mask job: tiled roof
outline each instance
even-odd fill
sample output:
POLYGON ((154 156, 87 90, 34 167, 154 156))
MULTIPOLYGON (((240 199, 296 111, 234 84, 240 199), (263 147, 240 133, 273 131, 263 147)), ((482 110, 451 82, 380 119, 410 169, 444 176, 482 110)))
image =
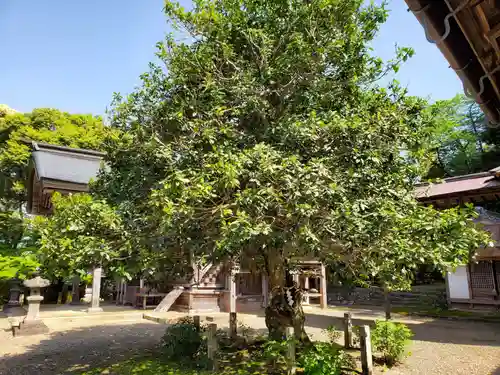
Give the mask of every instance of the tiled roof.
POLYGON ((477 193, 483 191, 487 191, 499 189, 500 191, 500 181, 497 177, 497 168, 488 172, 486 172, 448 178, 439 183, 427 184, 420 184, 415 187, 415 194, 417 199, 424 200, 427 198, 433 198, 442 196, 457 195, 464 194, 468 192, 472 192, 477 193))

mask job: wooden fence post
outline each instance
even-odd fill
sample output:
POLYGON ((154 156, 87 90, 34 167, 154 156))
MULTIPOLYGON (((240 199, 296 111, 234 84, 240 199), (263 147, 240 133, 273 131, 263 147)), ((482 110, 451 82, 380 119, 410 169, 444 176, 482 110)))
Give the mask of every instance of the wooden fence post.
POLYGON ((364 375, 373 375, 373 369, 372 352, 371 345, 370 328, 367 324, 363 326, 360 326, 360 343, 361 351, 362 373, 364 375))
POLYGON ((229 315, 229 319, 230 335, 231 339, 235 339, 237 336, 237 313, 235 312, 230 312, 229 315))
POLYGON ((217 339, 216 335, 217 329, 217 324, 213 323, 212 323, 208 325, 207 334, 207 355, 209 359, 212 363, 213 369, 216 370, 217 368, 217 361, 216 356, 218 343, 217 345, 217 339))
POLYGON ((286 331, 287 347, 287 366, 288 370, 287 371, 288 375, 295 375, 296 371, 295 340, 294 328, 292 327, 287 327, 286 331))
POLYGON ((193 315, 193 321, 196 328, 197 332, 200 332, 201 326, 200 317, 199 315, 195 315, 194 317, 193 315))
POLYGON ((345 349, 349 349, 353 348, 354 344, 353 343, 352 320, 352 316, 350 312, 346 313, 344 313, 344 343, 345 349))

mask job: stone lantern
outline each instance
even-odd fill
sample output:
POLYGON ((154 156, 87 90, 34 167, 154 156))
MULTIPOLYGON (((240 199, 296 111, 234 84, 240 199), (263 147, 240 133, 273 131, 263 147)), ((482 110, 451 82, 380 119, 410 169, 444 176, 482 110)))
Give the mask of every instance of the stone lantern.
POLYGON ((14 278, 9 281, 9 299, 6 307, 9 308, 18 307, 21 305, 19 300, 22 291, 21 286, 21 280, 14 278))
POLYGON ((25 280, 23 284, 30 289, 30 295, 27 299, 28 303, 28 312, 24 322, 30 321, 34 321, 39 319, 40 302, 45 298, 40 295, 40 288, 46 287, 50 285, 50 281, 37 276, 37 277, 27 280, 25 280))

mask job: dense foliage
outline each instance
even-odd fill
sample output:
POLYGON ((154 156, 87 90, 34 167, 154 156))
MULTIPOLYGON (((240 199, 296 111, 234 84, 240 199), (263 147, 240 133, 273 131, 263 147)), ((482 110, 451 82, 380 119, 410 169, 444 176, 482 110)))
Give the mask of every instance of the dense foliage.
POLYGON ((131 258, 131 252, 128 239, 124 230, 121 218, 116 211, 104 201, 92 198, 89 194, 78 194, 65 196, 55 193, 52 197, 53 215, 46 217, 37 217, 31 222, 40 237, 38 243, 40 247, 39 258, 43 268, 48 274, 52 273, 56 277, 66 277, 78 273, 83 274, 92 267, 99 266, 106 267, 106 272, 118 274, 122 276, 129 276, 123 264, 131 258))
MULTIPOLYGON (((280 292, 294 258, 304 255, 316 256, 367 282, 378 280, 389 286, 406 287, 419 264, 431 263, 445 269, 467 261, 472 250, 487 242, 488 236, 474 227, 469 219, 475 214, 470 208, 439 211, 418 205, 413 196, 413 184, 426 173, 432 160, 423 137, 436 120, 426 112, 427 102, 407 96, 395 83, 387 90, 372 84, 388 69, 397 69, 397 63, 411 55, 412 50, 400 49, 395 60, 386 65, 370 55, 369 44, 387 15, 385 8, 372 5, 364 6, 362 0, 279 0, 275 1, 197 0, 191 12, 170 1, 166 1, 165 12, 172 26, 190 34, 189 42, 169 36, 159 47, 158 55, 165 67, 154 66, 142 76, 143 86, 126 98, 117 97, 112 112, 112 126, 127 133, 119 145, 112 145, 107 149, 110 169, 102 175, 95 190, 123 213, 127 228, 146 250, 169 257, 173 254, 189 254, 199 258, 234 259, 248 258, 264 266, 275 294, 280 292)), ((294 322, 277 319, 268 321, 281 327, 294 322)), ((265 312, 279 316, 283 316, 278 310, 265 312)))

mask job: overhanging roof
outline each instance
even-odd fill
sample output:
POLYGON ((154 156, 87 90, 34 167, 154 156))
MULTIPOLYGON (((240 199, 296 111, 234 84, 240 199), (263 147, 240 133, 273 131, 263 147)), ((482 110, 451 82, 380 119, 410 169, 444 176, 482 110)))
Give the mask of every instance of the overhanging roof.
MULTIPOLYGON (((500 0, 405 0, 410 9, 417 18, 424 28, 428 41, 435 43, 462 81, 467 95, 475 99, 481 107, 490 122, 500 125, 500 0)), ((426 69, 432 69, 432 67, 422 67, 426 69)))
POLYGON ((33 148, 32 157, 38 178, 79 184, 88 184, 90 180, 96 177, 101 166, 101 162, 105 154, 91 150, 77 149, 47 144, 33 142, 33 148))
POLYGON ((28 184, 28 197, 27 212, 36 214, 49 212, 51 205, 50 200, 51 194, 55 191, 59 191, 64 193, 81 192, 89 191, 88 185, 91 179, 95 178, 101 168, 103 159, 105 154, 98 151, 72 148, 42 143, 32 142, 32 158, 28 184))

